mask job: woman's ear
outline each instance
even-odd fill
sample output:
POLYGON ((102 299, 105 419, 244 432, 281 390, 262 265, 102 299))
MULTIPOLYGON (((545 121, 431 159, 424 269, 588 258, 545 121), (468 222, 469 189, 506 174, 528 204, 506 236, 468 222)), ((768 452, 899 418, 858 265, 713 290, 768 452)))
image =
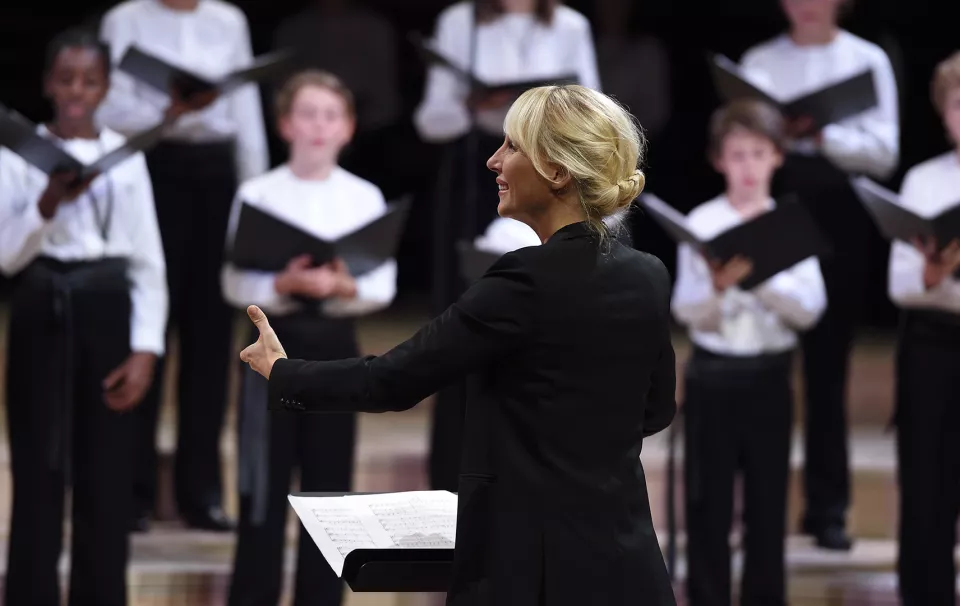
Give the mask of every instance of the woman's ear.
POLYGON ((550 163, 549 168, 549 180, 553 183, 555 190, 564 191, 568 188, 572 181, 572 178, 568 170, 564 167, 550 163))

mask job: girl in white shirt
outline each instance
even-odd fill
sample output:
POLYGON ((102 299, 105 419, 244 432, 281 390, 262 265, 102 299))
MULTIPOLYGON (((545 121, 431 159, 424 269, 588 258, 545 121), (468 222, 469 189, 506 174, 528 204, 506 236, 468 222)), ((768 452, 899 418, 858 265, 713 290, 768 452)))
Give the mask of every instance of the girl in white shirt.
MULTIPOLYGON (((243 373, 239 428, 241 515, 229 605, 274 606, 279 602, 282 584, 284 541, 292 470, 300 468, 300 491, 350 491, 357 418, 352 414, 319 415, 311 420, 281 412, 267 413, 267 381, 245 366, 243 373)), ((310 70, 294 75, 277 94, 278 129, 290 148, 290 162, 242 184, 236 196, 227 237, 228 249, 232 244, 242 204, 251 205, 328 241, 344 236, 384 214, 387 205, 379 188, 337 166, 338 155, 354 133, 355 113, 351 92, 336 78, 328 73, 310 70)), ((393 259, 362 276, 351 276, 339 260, 315 268, 309 258, 296 257, 279 273, 250 271, 227 264, 222 269, 223 297, 240 310, 254 303, 270 313, 276 330, 294 356, 330 360, 359 354, 353 317, 384 309, 395 296, 397 265, 393 259)), ((320 604, 332 606, 340 602, 341 584, 309 538, 300 538, 294 604, 320 604)))
MULTIPOLYGON (((741 605, 785 604, 785 526, 792 419, 791 363, 798 332, 809 328, 825 310, 826 296, 817 258, 806 259, 746 292, 738 286, 751 272, 751 260, 736 257, 723 265, 707 259, 686 244, 679 246, 677 274, 672 303, 674 316, 688 327, 694 350, 686 369, 684 462, 689 605, 702 606, 730 603, 730 536, 735 476, 742 472, 744 489, 745 563, 741 584, 741 605)), ((711 124, 711 152, 716 168, 726 176, 727 193, 695 208, 687 217, 687 228, 706 241, 773 208, 769 182, 782 161, 782 120, 776 110, 756 101, 740 101, 716 111, 711 124)))
MULTIPOLYGON (((898 568, 900 593, 904 606, 956 603, 954 555, 957 519, 960 508, 960 442, 957 438, 960 418, 957 396, 960 385, 960 283, 955 274, 960 266, 960 241, 945 242, 893 242, 891 250, 888 287, 892 300, 903 309, 896 365, 896 413, 898 469, 900 488, 900 508, 898 568)), ((911 168, 906 175, 900 192, 903 205, 923 216, 933 216, 960 203, 960 52, 939 64, 933 80, 933 101, 956 148, 911 168)))
MULTIPOLYGON (((497 186, 483 162, 502 145, 503 119, 515 96, 509 92, 482 96, 472 94, 469 85, 446 67, 436 66, 429 69, 423 100, 415 112, 414 123, 423 140, 445 144, 435 202, 433 262, 433 305, 439 314, 455 301, 464 288, 455 253, 458 240, 473 240, 496 218, 497 186)), ((574 76, 582 85, 599 90, 600 84, 590 22, 581 14, 555 0, 480 0, 455 2, 438 16, 432 48, 462 69, 491 85, 574 76)), ((430 474, 433 488, 457 490, 462 416, 462 388, 454 386, 439 392, 432 431, 430 474)))
MULTIPOLYGON (((157 356, 163 354, 167 306, 164 260, 149 177, 143 154, 137 153, 104 174, 75 183, 76 174, 56 173, 49 177, 7 149, 0 149, 0 271, 17 279, 12 299, 6 396, 13 491, 13 500, 4 604, 59 604, 58 562, 61 555, 65 489, 72 487, 70 605, 125 606, 129 521, 132 508, 134 418, 129 412, 141 402, 153 379, 157 356)), ((86 165, 125 143, 124 137, 108 129, 97 129, 92 115, 107 93, 110 71, 110 53, 94 34, 70 30, 51 41, 44 77, 45 94, 54 104, 55 116, 50 124, 39 127, 39 132, 86 165)))
POLYGON ((878 100, 877 107, 812 133, 803 117, 787 125, 790 152, 780 175, 782 191, 797 192, 832 245, 833 253, 822 264, 830 305, 819 324, 803 336, 805 388, 805 444, 804 491, 807 503, 801 527, 823 548, 846 550, 852 545, 844 527, 850 496, 847 441, 846 396, 848 360, 857 321, 862 316, 867 260, 872 224, 848 182, 851 174, 863 173, 884 180, 897 168, 899 151, 898 93, 891 63, 883 49, 840 28, 837 21, 853 0, 780 0, 790 24, 790 31, 749 50, 742 59, 743 69, 774 96, 786 99, 816 90, 869 69, 873 72, 878 100))

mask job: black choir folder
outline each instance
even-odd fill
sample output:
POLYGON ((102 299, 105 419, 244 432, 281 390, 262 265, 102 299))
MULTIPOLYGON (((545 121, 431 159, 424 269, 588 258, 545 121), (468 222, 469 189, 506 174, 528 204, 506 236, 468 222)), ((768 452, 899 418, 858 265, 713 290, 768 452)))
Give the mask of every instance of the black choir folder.
POLYGON ((456 535, 458 495, 445 491, 415 491, 395 493, 305 493, 290 495, 289 500, 304 527, 333 571, 356 592, 447 592, 451 577, 456 535))
POLYGON ((934 237, 938 247, 945 248, 954 238, 960 238, 960 191, 958 194, 957 203, 932 217, 924 217, 904 207, 898 195, 865 177, 856 177, 851 180, 852 185, 881 232, 887 239, 911 242, 918 237, 927 238, 934 237))
POLYGON ((173 88, 186 97, 203 92, 215 90, 221 94, 227 94, 248 83, 260 81, 273 76, 285 68, 292 55, 289 51, 280 50, 257 57, 248 67, 231 72, 221 79, 212 80, 171 64, 141 50, 134 45, 127 49, 119 64, 119 69, 163 93, 170 93, 173 88))
POLYGON ((577 84, 579 80, 576 75, 570 74, 562 75, 555 78, 543 78, 493 84, 483 81, 471 73, 454 64, 451 60, 431 48, 429 44, 419 34, 413 33, 409 37, 410 41, 416 46, 422 58, 426 63, 440 65, 450 70, 463 80, 469 83, 471 89, 484 94, 494 94, 504 92, 510 92, 518 95, 529 89, 545 86, 569 84, 577 84))
POLYGON ((714 84, 720 96, 726 103, 739 98, 756 98, 764 101, 777 108, 790 120, 808 116, 812 121, 811 132, 874 108, 878 103, 873 71, 868 69, 853 76, 807 94, 786 101, 778 100, 749 81, 739 66, 728 58, 721 55, 714 55, 711 59, 710 64, 714 84))
POLYGON ((469 283, 474 282, 481 278, 494 263, 503 255, 478 248, 472 243, 465 240, 457 241, 457 249, 460 273, 463 278, 469 283))
POLYGON ((724 263, 738 254, 752 261, 753 270, 739 286, 746 290, 752 289, 777 274, 812 256, 824 256, 830 253, 828 245, 806 209, 797 201, 796 196, 790 195, 780 199, 773 209, 723 232, 711 239, 703 240, 686 227, 686 217, 652 194, 643 194, 642 204, 652 217, 675 241, 690 244, 708 259, 717 259, 724 263))
POLYGON ((21 115, 0 105, 0 146, 6 147, 29 163, 48 175, 61 172, 75 172, 77 183, 92 175, 104 173, 136 154, 146 150, 159 142, 162 137, 167 124, 162 122, 150 129, 130 138, 122 145, 108 152, 89 165, 83 163, 57 145, 54 141, 41 135, 37 130, 37 126, 21 115))
POLYGON ((247 203, 242 204, 232 247, 229 257, 232 263, 239 268, 258 271, 277 272, 283 270, 291 259, 305 254, 311 256, 314 264, 321 265, 338 257, 343 259, 352 275, 359 276, 368 273, 394 257, 410 206, 410 199, 404 198, 397 202, 389 204, 385 213, 369 223, 333 242, 321 239, 267 212, 247 203))

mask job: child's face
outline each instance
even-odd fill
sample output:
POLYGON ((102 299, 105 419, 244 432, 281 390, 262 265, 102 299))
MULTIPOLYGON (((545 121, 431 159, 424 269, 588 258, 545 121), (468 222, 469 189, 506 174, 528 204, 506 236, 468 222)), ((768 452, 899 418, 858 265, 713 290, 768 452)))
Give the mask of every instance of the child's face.
POLYGON ((808 28, 831 27, 836 25, 840 8, 844 0, 781 0, 781 5, 791 24, 792 28, 808 28))
POLYGON ((309 85, 300 89, 294 97, 289 113, 280 120, 280 132, 291 148, 291 155, 308 154, 328 161, 335 162, 341 151, 350 141, 354 132, 354 120, 350 115, 345 101, 341 96, 325 87, 309 85))
POLYGON ((68 47, 60 51, 53 63, 45 81, 45 93, 55 107, 58 122, 82 123, 92 121, 94 113, 106 95, 108 88, 108 75, 105 70, 105 62, 99 51, 93 49, 68 47))
POLYGON ((949 91, 945 98, 943 109, 943 119, 945 127, 951 139, 955 144, 960 145, 960 87, 955 87, 949 91))
POLYGON ((774 173, 782 163, 782 156, 771 139, 743 129, 735 129, 724 137, 719 153, 715 159, 715 167, 726 179, 728 192, 741 195, 757 194, 768 191, 774 173))

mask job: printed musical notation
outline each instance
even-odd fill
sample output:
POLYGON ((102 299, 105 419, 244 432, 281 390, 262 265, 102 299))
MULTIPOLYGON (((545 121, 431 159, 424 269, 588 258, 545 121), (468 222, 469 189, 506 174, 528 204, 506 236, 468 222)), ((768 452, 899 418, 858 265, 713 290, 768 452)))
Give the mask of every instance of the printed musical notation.
POLYGON ((351 495, 336 497, 288 497, 307 531, 337 575, 341 577, 346 556, 355 549, 394 549, 455 548, 457 496, 447 491, 415 491, 372 495, 351 495))

